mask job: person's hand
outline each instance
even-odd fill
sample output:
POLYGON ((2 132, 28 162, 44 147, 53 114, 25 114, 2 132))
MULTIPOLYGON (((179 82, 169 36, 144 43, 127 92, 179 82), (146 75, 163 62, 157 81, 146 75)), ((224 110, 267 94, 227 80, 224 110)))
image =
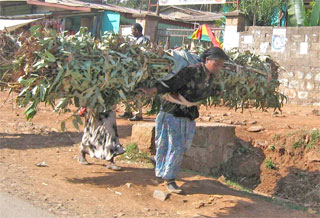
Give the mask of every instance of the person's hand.
POLYGON ((142 92, 147 95, 153 95, 157 94, 157 90, 154 86, 153 88, 138 88, 137 90, 142 92))

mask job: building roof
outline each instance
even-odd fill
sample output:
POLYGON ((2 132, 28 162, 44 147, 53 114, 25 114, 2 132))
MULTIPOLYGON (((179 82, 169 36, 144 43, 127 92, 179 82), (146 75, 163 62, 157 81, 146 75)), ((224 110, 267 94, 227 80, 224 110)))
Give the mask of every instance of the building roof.
POLYGON ((160 10, 160 13, 170 9, 175 9, 173 10, 179 11, 185 14, 185 16, 178 16, 180 17, 174 16, 179 20, 187 22, 189 22, 204 21, 202 22, 217 20, 221 19, 223 16, 223 14, 221 13, 216 13, 212 12, 195 10, 196 9, 185 8, 174 6, 169 6, 160 10))
MULTIPOLYGON (((142 10, 123 7, 122 6, 107 4, 103 4, 86 2, 75 0, 27 0, 28 5, 29 4, 43 6, 51 7, 64 8, 68 10, 74 10, 86 12, 90 12, 100 10, 107 10, 121 13, 130 14, 147 14, 154 15, 155 17, 156 13, 154 12, 150 12, 142 10)), ((172 20, 177 21, 184 22, 186 21, 178 20, 172 16, 164 15, 160 15, 161 18, 165 20, 172 20)))

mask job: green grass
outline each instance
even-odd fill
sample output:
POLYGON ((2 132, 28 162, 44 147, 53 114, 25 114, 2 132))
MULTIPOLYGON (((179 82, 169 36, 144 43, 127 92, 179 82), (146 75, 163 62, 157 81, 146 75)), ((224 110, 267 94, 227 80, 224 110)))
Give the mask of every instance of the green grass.
POLYGON ((273 144, 269 146, 269 148, 272 152, 273 151, 275 150, 275 146, 273 144))
POLYGON ((118 158, 121 160, 127 160, 135 162, 143 162, 150 163, 150 161, 148 157, 148 154, 145 152, 140 151, 137 144, 133 143, 131 143, 126 146, 126 152, 118 158))
POLYGON ((265 167, 268 169, 276 169, 275 163, 273 162, 271 158, 269 158, 269 159, 265 161, 265 167))
POLYGON ((292 147, 295 149, 299 147, 304 145, 304 140, 303 139, 299 139, 299 140, 293 143, 292 147))

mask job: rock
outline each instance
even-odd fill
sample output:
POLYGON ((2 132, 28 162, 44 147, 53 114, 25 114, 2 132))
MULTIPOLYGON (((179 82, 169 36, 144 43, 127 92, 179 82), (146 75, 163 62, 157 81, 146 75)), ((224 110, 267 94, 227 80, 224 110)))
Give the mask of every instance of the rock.
POLYGON ((312 214, 316 214, 317 212, 318 211, 311 209, 313 208, 308 208, 307 211, 307 213, 312 214))
POLYGON ((263 126, 252 126, 248 128, 247 131, 252 132, 259 132, 265 129, 264 128, 263 126))
POLYGON ((247 125, 245 123, 240 121, 235 121, 237 122, 233 123, 233 125, 237 125, 242 126, 247 125))
POLYGON ((130 188, 132 187, 132 183, 126 183, 126 185, 129 189, 130 188))
POLYGON ((219 182, 224 183, 226 182, 226 179, 223 175, 219 177, 218 180, 219 182))
POLYGON ((224 120, 223 123, 229 124, 233 124, 233 121, 231 120, 224 120))
POLYGON ((314 109, 313 111, 312 109, 312 114, 318 116, 320 116, 320 111, 316 109, 314 109))
POLYGON ((252 121, 248 123, 251 125, 253 125, 257 123, 257 121, 252 121))
POLYGON ((197 203, 195 207, 197 209, 198 209, 205 206, 205 202, 201 201, 202 202, 197 203))
POLYGON ((211 119, 211 117, 209 116, 205 116, 207 117, 202 117, 202 120, 205 121, 209 122, 211 119))
POLYGON ((247 149, 250 149, 252 147, 251 143, 240 139, 239 140, 238 142, 240 143, 241 147, 243 147, 247 149))
POLYGON ((309 162, 320 162, 320 153, 315 151, 311 151, 306 154, 308 155, 306 155, 309 162))
POLYGON ((155 198, 159 200, 164 201, 166 200, 169 194, 159 190, 155 190, 153 194, 153 198, 155 198))
POLYGON ((267 141, 259 140, 259 139, 255 141, 254 147, 263 147, 263 148, 267 147, 268 142, 267 141))
POLYGON ((44 160, 43 162, 36 164, 36 166, 41 167, 48 167, 48 166, 45 162, 44 160))

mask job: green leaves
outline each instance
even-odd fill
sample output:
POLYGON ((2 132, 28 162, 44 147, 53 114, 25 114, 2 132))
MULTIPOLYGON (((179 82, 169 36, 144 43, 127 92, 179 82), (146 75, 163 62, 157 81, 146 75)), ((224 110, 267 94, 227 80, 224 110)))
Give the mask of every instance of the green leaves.
POLYGON ((310 18, 310 26, 317 26, 319 25, 320 9, 320 0, 316 0, 315 3, 315 5, 313 6, 310 18))
POLYGON ((288 0, 288 26, 308 26, 308 22, 307 19, 303 0, 288 0))

